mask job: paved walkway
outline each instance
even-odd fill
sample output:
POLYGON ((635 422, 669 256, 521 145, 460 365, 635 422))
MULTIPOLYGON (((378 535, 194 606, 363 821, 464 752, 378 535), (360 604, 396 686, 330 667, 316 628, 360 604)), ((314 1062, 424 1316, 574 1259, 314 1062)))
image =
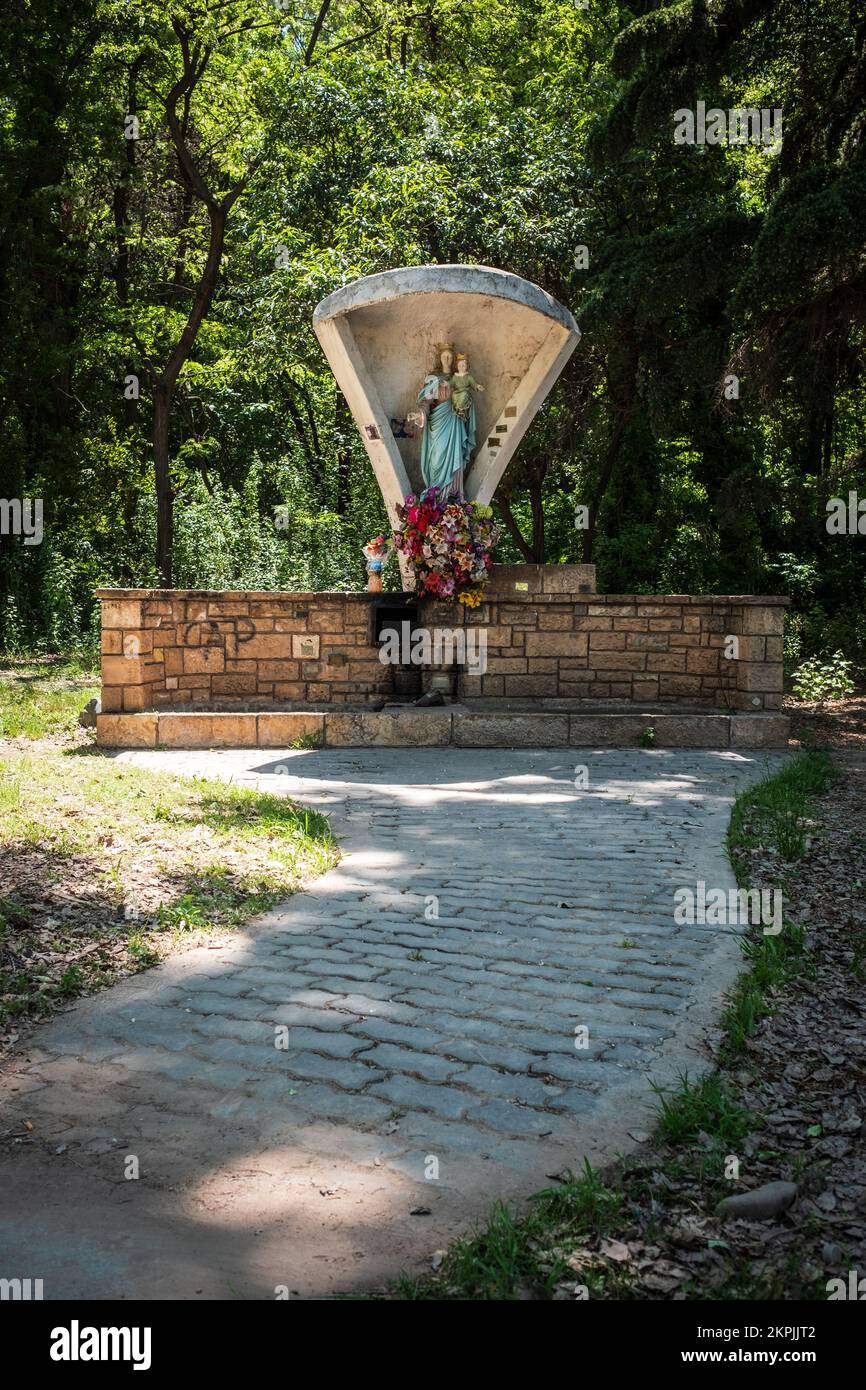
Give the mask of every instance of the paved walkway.
POLYGON ((706 1040, 740 957, 735 939, 717 928, 675 926, 673 891, 703 878, 709 887, 734 884, 722 847, 732 795, 779 761, 779 755, 652 750, 464 750, 450 749, 122 753, 127 763, 226 777, 287 793, 329 812, 345 853, 341 865, 218 950, 196 950, 80 1004, 37 1032, 30 1060, 0 1087, 0 1132, 28 1118, 42 1144, 4 1147, 0 1170, 5 1274, 45 1278, 46 1297, 272 1297, 281 1284, 304 1297, 373 1286, 403 1267, 418 1267, 501 1195, 530 1193, 558 1171, 611 1157, 649 1125, 650 1087, 707 1064, 706 1040), (139 1181, 125 1179, 128 1154, 139 1161, 139 1181), (288 1050, 274 1046, 279 1027, 288 1027, 288 1050))

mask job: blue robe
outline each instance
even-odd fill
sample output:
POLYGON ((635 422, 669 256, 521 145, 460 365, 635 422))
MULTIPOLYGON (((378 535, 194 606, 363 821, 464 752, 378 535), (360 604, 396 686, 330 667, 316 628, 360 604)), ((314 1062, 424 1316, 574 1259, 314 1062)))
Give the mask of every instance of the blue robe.
POLYGON ((421 466, 425 486, 459 490, 462 495, 463 471, 468 464, 476 442, 476 413, 474 400, 471 405, 468 419, 464 420, 453 409, 450 398, 439 402, 432 408, 432 401, 436 401, 440 384, 450 380, 444 373, 432 373, 426 380, 417 398, 418 403, 431 402, 431 406, 422 435, 421 466))

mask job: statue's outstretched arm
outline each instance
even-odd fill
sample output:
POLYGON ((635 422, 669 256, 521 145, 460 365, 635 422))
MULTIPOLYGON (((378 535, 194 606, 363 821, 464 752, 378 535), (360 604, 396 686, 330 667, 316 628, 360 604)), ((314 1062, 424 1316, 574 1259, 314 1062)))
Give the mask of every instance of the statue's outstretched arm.
POLYGON ((437 377, 431 374, 426 379, 416 398, 417 403, 421 408, 407 413, 407 421, 416 425, 421 429, 425 427, 427 417, 433 403, 438 398, 439 382, 437 377))

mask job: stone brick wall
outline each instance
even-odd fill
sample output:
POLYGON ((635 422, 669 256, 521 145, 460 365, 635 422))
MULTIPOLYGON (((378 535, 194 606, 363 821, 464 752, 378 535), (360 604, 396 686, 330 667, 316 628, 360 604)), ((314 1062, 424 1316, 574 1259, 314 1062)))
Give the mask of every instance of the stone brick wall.
POLYGON ((371 602, 382 596, 363 593, 302 593, 98 590, 102 606, 102 709, 107 712, 132 712, 170 707, 204 708, 259 707, 290 704, 357 703, 390 693, 391 672, 380 661, 372 639, 371 602))
MULTIPOLYGON (((456 685, 459 697, 576 699, 695 704, 746 710, 780 710, 783 684, 782 650, 785 597, 706 597, 654 595, 581 595, 538 592, 526 595, 492 596, 479 609, 465 613, 462 620, 487 629, 487 672, 481 676, 461 674, 456 685), (726 638, 737 637, 735 660, 725 656, 726 638)), ((455 625, 452 605, 424 604, 424 624, 430 627, 455 625)))
MULTIPOLYGON (((422 603, 419 622, 430 628, 482 624, 487 630, 487 671, 481 676, 460 674, 456 691, 461 698, 613 700, 691 704, 746 710, 775 710, 781 707, 784 598, 770 597, 613 596, 595 594, 592 566, 504 566, 496 568, 487 601, 476 611, 454 604, 422 603), (737 660, 724 657, 725 638, 738 638, 737 660)), ((102 607, 102 708, 107 714, 166 709, 210 710, 259 709, 312 705, 361 705, 392 697, 394 670, 378 661, 373 609, 381 601, 400 603, 411 596, 359 593, 301 593, 99 590, 102 607)))

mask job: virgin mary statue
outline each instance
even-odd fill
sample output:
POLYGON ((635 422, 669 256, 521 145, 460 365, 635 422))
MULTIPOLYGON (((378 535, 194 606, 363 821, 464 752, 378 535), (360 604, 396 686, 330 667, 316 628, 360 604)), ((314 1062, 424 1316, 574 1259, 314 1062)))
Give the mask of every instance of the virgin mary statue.
POLYGON ((476 411, 473 399, 461 411, 455 410, 452 398, 452 370, 455 355, 453 343, 436 343, 435 347, 439 365, 426 378, 417 398, 418 409, 409 414, 408 419, 422 430, 421 467, 425 487, 436 487, 462 495, 465 470, 476 444, 476 411))

